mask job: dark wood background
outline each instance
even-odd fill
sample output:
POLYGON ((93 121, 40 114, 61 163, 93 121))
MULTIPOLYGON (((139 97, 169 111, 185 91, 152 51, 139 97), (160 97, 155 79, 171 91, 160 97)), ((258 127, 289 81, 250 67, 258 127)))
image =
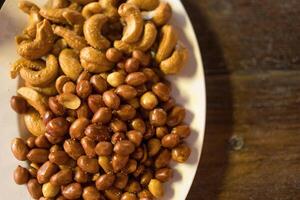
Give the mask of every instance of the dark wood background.
POLYGON ((207 93, 207 125, 203 152, 196 177, 187 199, 193 200, 300 200, 300 39, 300 0, 182 0, 194 25, 202 53, 206 75, 207 93))
POLYGON ((187 200, 300 200, 300 75, 300 0, 182 0, 192 20, 200 44, 206 73, 207 95, 207 125, 203 152, 197 174, 187 200))

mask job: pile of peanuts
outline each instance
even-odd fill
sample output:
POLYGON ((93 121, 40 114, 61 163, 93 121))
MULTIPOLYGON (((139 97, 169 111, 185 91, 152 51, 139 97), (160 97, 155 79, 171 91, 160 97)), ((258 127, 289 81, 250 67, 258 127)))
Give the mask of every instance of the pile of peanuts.
MULTIPOLYGON (((87 200, 151 200, 163 197, 164 193, 163 184, 171 179, 173 174, 173 169, 169 167, 171 160, 180 163, 186 162, 191 152, 190 148, 184 141, 191 133, 189 126, 183 123, 186 111, 182 106, 176 104, 175 100, 170 96, 171 90, 170 84, 164 79, 164 74, 160 69, 155 58, 156 49, 160 40, 156 39, 149 50, 134 49, 129 53, 124 52, 115 47, 107 46, 100 50, 90 44, 78 50, 76 46, 66 38, 58 34, 54 39, 60 42, 65 40, 67 44, 63 49, 58 49, 53 46, 36 60, 36 55, 22 59, 14 70, 18 69, 21 76, 25 82, 25 87, 18 90, 19 96, 13 96, 10 103, 14 111, 23 116, 28 130, 33 134, 26 138, 16 138, 12 141, 11 150, 16 159, 29 162, 27 167, 18 166, 15 170, 13 176, 16 183, 20 185, 26 184, 29 192, 33 199, 44 200, 82 199, 87 200), (97 72, 88 67, 84 67, 80 70, 72 71, 75 67, 74 61, 66 64, 71 67, 69 71, 62 67, 62 62, 56 64, 63 69, 58 69, 53 80, 41 80, 37 83, 30 79, 26 80, 28 70, 34 73, 55 65, 56 56, 67 50, 76 57, 84 51, 99 51, 112 66, 101 72, 97 72), (39 67, 45 57, 47 66, 39 67), (50 61, 53 55, 52 66, 50 61)), ((87 6, 98 2, 91 0, 78 0, 69 2, 68 0, 53 0, 51 9, 57 9, 56 14, 63 9, 69 9, 72 5, 76 8, 78 13, 87 6)), ((148 8, 143 3, 160 2, 145 0, 134 3, 119 1, 109 1, 117 8, 127 3, 137 10, 148 8)), ((31 13, 39 11, 44 24, 49 20, 54 30, 59 22, 56 18, 44 16, 33 3, 23 2, 31 5, 31 13)), ((22 43, 20 38, 29 37, 28 28, 27 33, 17 38, 18 45, 22 43)), ((112 42, 122 37, 122 30, 119 37, 112 33, 113 39, 109 38, 112 42)), ((161 25, 156 24, 156 29, 161 30, 161 25)), ((83 37, 77 29, 78 37, 83 37)), ((118 19, 117 23, 124 25, 118 19)), ((81 63, 82 67, 84 61, 80 59, 81 63)), ((71 27, 65 24, 66 29, 71 27)), ((49 72, 49 77, 54 74, 49 72)))

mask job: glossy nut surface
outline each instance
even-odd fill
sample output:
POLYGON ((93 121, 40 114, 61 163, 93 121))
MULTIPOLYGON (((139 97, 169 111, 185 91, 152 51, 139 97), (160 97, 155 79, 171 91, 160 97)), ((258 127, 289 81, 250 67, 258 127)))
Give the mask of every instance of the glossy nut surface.
POLYGON ((19 165, 15 170, 13 175, 15 183, 19 185, 26 184, 28 182, 30 175, 27 169, 22 167, 19 165))

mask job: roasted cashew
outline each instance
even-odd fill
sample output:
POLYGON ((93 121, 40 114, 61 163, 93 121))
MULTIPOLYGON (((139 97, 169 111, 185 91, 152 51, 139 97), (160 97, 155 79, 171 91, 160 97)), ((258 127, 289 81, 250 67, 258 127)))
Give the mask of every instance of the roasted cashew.
POLYGON ((147 20, 152 20, 157 26, 161 26, 166 24, 168 22, 172 15, 172 9, 169 3, 163 2, 161 2, 157 8, 152 11, 144 12, 142 12, 143 18, 147 20))
POLYGON ((155 41, 157 36, 157 30, 155 25, 151 22, 147 22, 145 25, 144 32, 144 34, 141 40, 135 43, 130 44, 126 43, 121 40, 115 41, 114 43, 114 47, 119 50, 126 53, 130 53, 135 50, 140 50, 144 52, 145 52, 151 48, 155 41))
POLYGON ((98 0, 72 0, 73 2, 83 5, 89 4, 89 3, 97 1, 98 0))
POLYGON ((29 104, 38 111, 41 116, 43 116, 46 111, 47 111, 48 107, 47 99, 46 97, 35 90, 29 87, 22 87, 18 89, 17 92, 19 94, 24 98, 27 100, 28 104, 29 104))
POLYGON ((127 0, 127 3, 131 3, 134 4, 142 10, 152 10, 156 8, 159 4, 159 0, 127 0))
POLYGON ((65 18, 63 16, 63 12, 67 9, 65 8, 41 8, 39 14, 45 18, 55 23, 57 23, 66 24, 67 22, 65 18))
POLYGON ((117 8, 115 7, 116 5, 116 1, 114 0, 99 0, 100 7, 103 9, 103 14, 104 14, 111 20, 109 21, 115 22, 119 17, 117 8))
POLYGON ((44 61, 40 60, 33 60, 35 61, 28 60, 24 58, 19 58, 14 64, 13 63, 11 67, 10 74, 11 78, 16 78, 22 68, 26 68, 33 69, 37 71, 42 69, 46 66, 44 61))
POLYGON ((70 49, 65 49, 60 53, 59 58, 59 63, 64 74, 70 78, 74 81, 76 81, 83 69, 81 66, 78 55, 74 50, 70 49))
POLYGON ((83 17, 86 19, 87 19, 93 15, 96 14, 101 13, 103 10, 99 3, 97 2, 94 2, 90 3, 84 6, 81 13, 82 13, 83 17))
POLYGON ((36 37, 33 41, 31 40, 25 40, 20 43, 17 48, 18 53, 23 57, 31 60, 40 58, 45 55, 52 49, 54 42, 54 35, 50 24, 48 20, 43 20, 43 21, 37 24, 37 30, 36 37))
POLYGON ((54 45, 51 52, 53 55, 58 56, 63 49, 67 48, 67 44, 65 40, 63 39, 58 39, 54 44, 54 45))
POLYGON ((37 137, 44 134, 46 130, 45 126, 41 117, 39 113, 33 109, 31 109, 24 115, 24 119, 25 125, 28 131, 35 136, 37 136, 37 137))
POLYGON ((144 22, 142 17, 140 11, 134 4, 125 3, 119 6, 118 12, 121 17, 125 21, 126 25, 124 29, 123 35, 121 40, 127 43, 132 43, 137 42, 140 38, 142 34, 143 30, 144 22))
POLYGON ((54 33, 59 36, 64 38, 68 45, 72 48, 79 51, 85 47, 87 46, 87 44, 86 40, 82 37, 78 35, 73 31, 68 29, 61 26, 56 26, 54 29, 54 33))
POLYGON ((101 30, 103 25, 108 21, 108 17, 103 14, 96 14, 89 18, 85 21, 83 29, 84 35, 88 43, 93 47, 99 49, 104 49, 104 50, 110 47, 110 41, 102 35, 101 30))
POLYGON ((67 6, 71 3, 67 0, 49 0, 46 6, 46 8, 64 8, 69 7, 67 6))
POLYGON ((177 44, 176 48, 171 57, 168 58, 160 63, 160 67, 161 71, 165 74, 175 74, 179 72, 183 67, 186 63, 188 59, 188 50, 181 44, 177 44))
POLYGON ((46 67, 43 68, 37 71, 35 67, 31 67, 36 63, 31 64, 27 62, 24 63, 29 65, 21 68, 20 69, 20 76, 29 84, 33 86, 36 86, 41 87, 49 85, 51 82, 57 78, 59 68, 58 63, 58 62, 55 56, 51 55, 49 55, 46 60, 46 67))
POLYGON ((176 31, 173 26, 169 25, 166 25, 162 27, 161 32, 161 38, 158 49, 156 55, 156 61, 159 63, 169 57, 174 49, 177 43, 178 39, 178 35, 176 31))
POLYGON ((80 60, 82 65, 84 69, 92 73, 99 73, 107 71, 113 68, 113 63, 109 62, 106 57, 104 53, 91 47, 87 47, 83 49, 82 49, 80 53, 80 60))
POLYGON ((82 35, 83 31, 83 26, 85 19, 79 11, 67 9, 64 13, 63 11, 63 16, 67 21, 69 24, 73 26, 73 31, 77 33, 75 34, 82 35))
POLYGON ((61 76, 57 78, 55 83, 55 87, 59 94, 62 94, 63 92, 63 88, 64 84, 68 82, 69 81, 71 81, 70 78, 64 75, 61 75, 61 76))
POLYGON ((45 87, 36 87, 32 86, 28 83, 25 82, 25 86, 28 87, 29 87, 35 90, 43 95, 48 96, 53 96, 57 94, 58 93, 55 86, 55 82, 52 83, 45 87))
POLYGON ((19 1, 18 5, 19 9, 20 9, 24 12, 30 15, 33 12, 39 12, 40 8, 35 4, 29 1, 24 0, 20 0, 22 1, 19 1))

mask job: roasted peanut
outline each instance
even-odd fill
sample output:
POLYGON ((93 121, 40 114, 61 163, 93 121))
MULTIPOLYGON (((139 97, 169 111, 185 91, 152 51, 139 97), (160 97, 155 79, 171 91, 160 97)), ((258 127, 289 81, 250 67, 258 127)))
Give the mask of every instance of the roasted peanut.
POLYGON ((76 167, 75 171, 74 180, 79 183, 85 183, 87 182, 89 177, 87 173, 82 170, 78 167, 76 167))
POLYGON ((123 171, 128 174, 130 174, 136 171, 137 169, 137 161, 133 159, 129 159, 129 160, 126 165, 123 171))
POLYGON ((140 104, 143 108, 147 110, 151 110, 155 108, 157 106, 158 102, 157 98, 153 92, 146 92, 145 95, 144 93, 140 99, 140 104))
POLYGON ((104 107, 102 107, 98 109, 95 113, 92 119, 92 123, 99 123, 106 124, 110 122, 112 117, 112 110, 110 108, 104 107))
POLYGON ((51 147, 51 145, 45 135, 41 135, 35 138, 35 146, 39 148, 45 148, 47 149, 51 147))
POLYGON ((138 60, 140 64, 144 66, 148 66, 150 64, 151 60, 151 55, 149 54, 147 54, 139 50, 134 50, 132 53, 132 57, 138 60))
POLYGON ((115 178, 115 175, 113 174, 105 174, 101 176, 100 176, 95 183, 97 189, 100 190, 105 190, 112 186, 114 182, 115 178))
POLYGON ((43 184, 42 189, 43 197, 44 195, 45 199, 53 198, 58 194, 60 190, 59 186, 54 185, 48 182, 48 183, 43 184))
POLYGON ((92 86, 89 81, 85 80, 81 80, 83 81, 79 81, 77 84, 76 88, 76 92, 79 97, 83 99, 87 98, 91 93, 92 91, 92 86))
POLYGON ((63 93, 75 93, 76 91, 76 86, 73 82, 69 81, 64 84, 62 89, 63 93))
POLYGON ((106 156, 99 156, 98 159, 98 163, 105 172, 106 173, 112 172, 113 170, 113 168, 109 158, 106 156))
POLYGON ((102 94, 102 93, 106 91, 108 86, 106 80, 100 75, 93 75, 90 80, 91 83, 94 88, 97 92, 102 94))
POLYGON ((160 139, 161 139, 166 135, 169 133, 167 127, 161 126, 163 127, 157 127, 156 130, 156 137, 160 139))
POLYGON ((168 134, 164 136, 161 141, 162 142, 162 146, 168 148, 173 148, 178 145, 180 141, 180 137, 176 134, 168 134))
POLYGON ((184 143, 183 143, 172 149, 172 159, 177 162, 179 163, 183 163, 186 162, 189 157, 191 153, 191 149, 184 143))
POLYGON ((159 151, 161 147, 161 143, 159 139, 155 138, 150 139, 147 143, 148 151, 149 156, 151 157, 156 155, 159 151))
POLYGON ((158 126, 162 126, 166 123, 167 119, 167 114, 164 110, 160 108, 157 108, 153 110, 149 113, 149 120, 152 125, 157 127, 158 126))
POLYGON ((59 186, 68 184, 72 182, 73 180, 72 174, 72 170, 70 168, 66 168, 61 170, 55 174, 50 178, 50 182, 51 184, 59 186))
POLYGON ((26 144, 30 149, 31 149, 35 147, 35 141, 36 137, 32 136, 31 135, 28 139, 27 137, 26 144))
POLYGON ((116 143, 120 141, 125 139, 126 137, 124 133, 122 132, 116 132, 112 135, 111 139, 111 143, 115 145, 116 143))
POLYGON ((154 197, 159 198, 163 196, 164 195, 164 191, 162 183, 158 180, 156 179, 152 179, 149 184, 148 186, 149 190, 154 197))
POLYGON ((185 110, 184 108, 179 106, 175 106, 175 108, 174 106, 168 116, 167 123, 168 126, 173 127, 179 124, 184 120, 185 116, 185 110))
POLYGON ((80 107, 76 110, 77 116, 79 118, 85 118, 89 119, 90 118, 92 113, 90 109, 91 108, 89 108, 87 103, 82 103, 80 107))
POLYGON ((38 183, 37 179, 30 179, 27 184, 27 188, 32 198, 37 199, 43 196, 42 190, 42 186, 38 183))
POLYGON ((32 162, 37 163, 43 163, 47 161, 48 159, 49 151, 45 149, 33 148, 35 149, 30 150, 27 155, 27 159, 32 162))
POLYGON ((163 101, 167 101, 170 97, 170 91, 171 93, 169 86, 161 82, 159 82, 152 86, 152 92, 153 90, 154 94, 156 94, 159 99, 163 101))
POLYGON ((112 165, 114 172, 118 172, 119 171, 125 167, 128 161, 129 157, 130 156, 125 156, 117 154, 114 154, 112 158, 112 165))
POLYGON ((77 165, 84 171, 90 173, 97 173, 99 171, 99 167, 97 159, 90 158, 87 156, 80 156, 77 161, 77 165))
POLYGON ((82 117, 77 119, 71 124, 69 131, 70 137, 73 139, 79 139, 83 138, 85 134, 84 133, 84 132, 86 128, 89 124, 89 120, 85 118, 82 117))
POLYGON ((127 175, 122 173, 118 173, 117 175, 116 173, 116 178, 114 182, 114 187, 118 188, 119 189, 124 189, 126 186, 128 181, 128 177, 127 175))
POLYGON ((14 181, 17 183, 15 184, 23 185, 21 184, 26 184, 28 182, 29 178, 30 175, 28 170, 27 169, 22 167, 19 165, 15 170, 13 175, 14 177, 14 181))
POLYGON ((126 123, 118 119, 115 119, 110 122, 110 127, 114 133, 119 132, 123 132, 127 131, 127 127, 126 123))
POLYGON ((128 100, 132 99, 137 96, 137 92, 135 88, 129 85, 121 85, 117 87, 115 91, 117 95, 118 95, 123 98, 123 99, 128 100))
POLYGON ((141 132, 142 134, 145 133, 146 129, 146 126, 144 121, 140 118, 138 118, 134 119, 131 123, 131 125, 133 129, 141 132))
POLYGON ((113 145, 111 144, 113 143, 103 141, 99 142, 96 146, 95 149, 96 154, 100 156, 107 156, 111 155, 113 150, 113 145))
POLYGON ((28 154, 29 150, 24 140, 20 138, 16 138, 12 141, 11 146, 11 150, 16 159, 20 160, 21 161, 27 160, 26 159, 26 155, 28 154))
POLYGON ((77 199, 81 197, 82 192, 82 188, 80 184, 78 183, 72 183, 68 185, 62 187, 62 194, 65 198, 70 199, 77 199))
POLYGON ((66 134, 67 134, 69 128, 69 124, 65 118, 59 117, 57 118, 55 118, 48 122, 47 126, 46 127, 46 132, 53 136, 57 137, 64 136, 66 134))
POLYGON ((58 170, 58 169, 57 165, 54 164, 49 161, 46 162, 38 169, 37 174, 37 179, 40 184, 46 183, 49 182, 50 179, 52 175, 56 173, 58 170))
POLYGON ((122 192, 121 190, 115 188, 111 188, 109 189, 104 191, 105 197, 106 197, 110 200, 119 200, 121 198, 122 192))
POLYGON ((125 82, 129 85, 134 86, 138 86, 144 84, 147 80, 147 79, 144 73, 142 72, 135 72, 128 74, 125 80, 125 82))
POLYGON ((113 87, 117 87, 121 85, 125 82, 125 75, 123 73, 119 72, 112 72, 114 73, 110 73, 107 77, 107 81, 109 84, 110 85, 113 87))
POLYGON ((114 147, 113 151, 120 155, 126 156, 130 154, 134 151, 135 147, 133 143, 131 141, 127 140, 124 140, 117 142, 114 147))
POLYGON ((46 132, 45 135, 50 143, 53 144, 57 144, 63 141, 64 140, 64 136, 54 136, 46 132))
POLYGON ((153 177, 153 175, 151 171, 149 170, 145 171, 142 175, 140 180, 140 184, 145 187, 146 186, 147 186, 153 177))
POLYGON ((118 109, 120 105, 120 99, 116 94, 114 91, 110 90, 109 91, 105 91, 103 94, 103 101, 107 107, 111 108, 112 109, 118 109))
POLYGON ((101 107, 105 106, 104 101, 103 103, 102 96, 100 95, 90 95, 88 98, 88 106, 93 113, 94 113, 101 107))
POLYGON ((70 159, 70 158, 66 152, 61 150, 57 150, 57 151, 50 152, 49 157, 48 155, 49 161, 58 165, 65 165, 69 163, 70 159))
POLYGON ((70 139, 69 139, 64 142, 63 147, 65 151, 69 156, 75 160, 77 160, 80 156, 84 154, 84 151, 81 145, 78 141, 70 139))
POLYGON ((122 54, 120 51, 114 48, 109 48, 106 52, 106 58, 110 61, 114 63, 115 63, 119 62, 122 58, 123 55, 122 54))
POLYGON ((137 200, 137 198, 135 194, 134 193, 126 192, 122 194, 121 199, 122 200, 137 200))
POLYGON ((135 130, 130 130, 132 131, 128 131, 126 135, 127 135, 128 139, 134 144, 136 145, 134 146, 140 146, 141 143, 143 138, 143 134, 139 131, 135 130))
POLYGON ((144 67, 143 72, 147 78, 147 80, 151 82, 151 83, 155 83, 159 82, 160 78, 158 75, 153 69, 149 68, 145 68, 144 67))
POLYGON ((90 138, 86 136, 87 137, 82 138, 81 140, 81 144, 85 152, 85 153, 89 158, 93 158, 96 154, 95 149, 96 145, 95 141, 90 138))
POLYGON ((155 173, 155 178, 162 182, 166 182, 170 180, 171 177, 172 179, 173 173, 172 169, 168 168, 161 168, 163 169, 158 169, 155 173))
POLYGON ((159 169, 160 168, 166 167, 169 163, 171 159, 171 154, 169 150, 165 149, 163 149, 158 155, 156 159, 155 160, 155 167, 159 169))
POLYGON ((126 60, 125 64, 124 68, 125 66, 125 70, 128 74, 129 73, 137 72, 139 69, 139 64, 140 64, 138 59, 134 58, 130 58, 126 60))
POLYGON ((175 127, 174 127, 171 132, 172 134, 176 134, 177 135, 182 139, 186 138, 190 135, 191 131, 189 126, 185 125, 179 125, 175 127))
POLYGON ((85 135, 89 137, 94 140, 99 141, 108 141, 110 138, 110 134, 106 126, 104 126, 96 124, 90 124, 85 130, 85 135))
POLYGON ((28 105, 26 101, 23 97, 17 96, 12 96, 10 102, 11 107, 16 113, 21 114, 25 113, 27 111, 28 105))
POLYGON ((84 188, 83 191, 82 196, 84 200, 99 200, 101 199, 101 195, 99 191, 95 188, 97 187, 92 186, 88 186, 84 188))

